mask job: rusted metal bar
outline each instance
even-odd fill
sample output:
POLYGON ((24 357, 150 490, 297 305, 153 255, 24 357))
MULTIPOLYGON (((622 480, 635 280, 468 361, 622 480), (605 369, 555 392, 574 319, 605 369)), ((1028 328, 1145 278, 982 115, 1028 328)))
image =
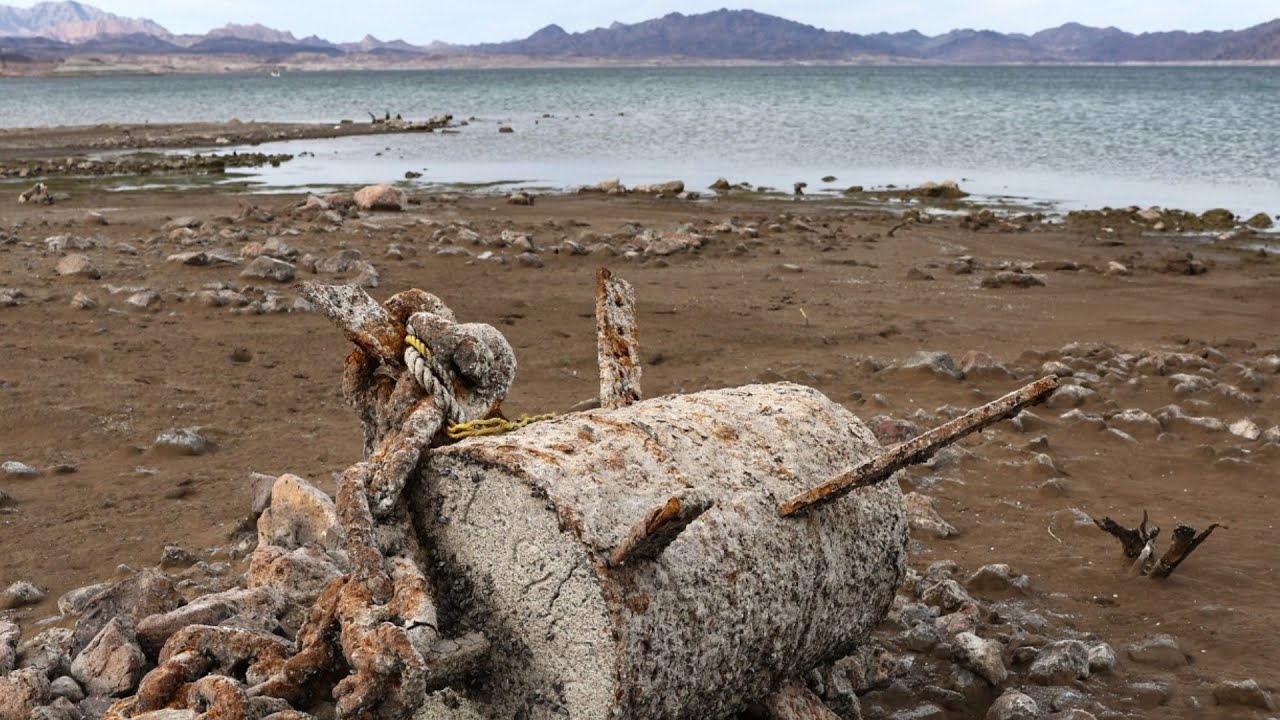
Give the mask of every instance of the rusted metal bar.
POLYGON ((817 506, 840 498, 854 490, 883 482, 899 469, 928 460, 938 450, 997 422, 1014 416, 1024 408, 1044 401, 1058 386, 1057 376, 1047 376, 931 430, 909 441, 900 444, 848 471, 832 478, 821 484, 788 499, 779 505, 778 512, 781 517, 789 517, 804 513, 817 506))
POLYGON ((634 526, 610 554, 609 561, 610 566, 617 567, 644 560, 656 558, 690 524, 714 505, 713 499, 695 491, 688 491, 672 497, 662 505, 648 512, 644 518, 634 526))
POLYGON ((307 281, 300 284, 299 289, 302 295, 335 324, 351 342, 381 362, 399 363, 404 346, 404 326, 390 315, 385 308, 360 288, 352 285, 327 285, 307 281))
POLYGON ((631 285, 602 266, 596 273, 596 314, 599 364, 601 377, 600 406, 604 408, 616 408, 632 404, 641 398, 641 369, 635 317, 635 294, 631 285))

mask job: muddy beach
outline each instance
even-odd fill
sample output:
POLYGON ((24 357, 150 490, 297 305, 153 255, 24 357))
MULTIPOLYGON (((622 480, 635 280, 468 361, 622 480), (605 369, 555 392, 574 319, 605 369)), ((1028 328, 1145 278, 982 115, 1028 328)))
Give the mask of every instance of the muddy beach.
MULTIPOLYGON (((1070 388, 1019 418, 976 435, 901 475, 900 484, 943 521, 914 523, 910 566, 935 579, 950 560, 962 581, 982 566, 1002 562, 1029 579, 1027 588, 969 589, 985 603, 1014 602, 1040 619, 1006 644, 1021 688, 1036 636, 1106 642, 1120 655, 1116 668, 1062 684, 1089 698, 1096 717, 1265 718, 1266 709, 1217 702, 1219 683, 1252 679, 1272 693, 1280 689, 1280 646, 1271 641, 1277 592, 1272 483, 1280 458, 1280 259, 1251 248, 1242 221, 1197 240, 1159 231, 1134 213, 1090 214, 1065 223, 979 212, 903 216, 828 198, 797 200, 704 192, 698 201, 637 194, 540 196, 527 206, 500 197, 411 192, 400 212, 362 212, 334 200, 185 191, 106 193, 85 184, 54 204, 18 204, 16 184, 0 198, 0 461, 15 463, 0 478, 0 586, 30 581, 43 597, 2 612, 29 637, 49 628, 75 626, 57 607, 64 593, 161 563, 184 594, 230 587, 245 569, 256 473, 300 475, 332 495, 337 474, 361 456, 360 428, 338 391, 347 342, 297 294, 298 281, 358 282, 379 300, 415 286, 442 296, 462 320, 494 324, 516 349, 519 372, 504 407, 508 416, 568 411, 598 391, 592 278, 605 265, 636 287, 646 397, 786 379, 816 388, 875 428, 883 444, 897 443, 1048 373, 1070 388), (1131 576, 1116 541, 1088 523, 1087 515, 1135 526, 1146 509, 1166 541, 1176 521, 1220 528, 1166 581, 1131 576), (1174 637, 1182 661, 1149 660, 1140 644, 1162 634, 1174 637), (157 444, 158 435, 190 427, 200 446, 157 444)), ((917 658, 857 695, 863 717, 887 717, 918 707, 928 679, 943 663, 935 643, 914 651, 901 609, 922 602, 906 590, 878 638, 892 654, 917 658)), ((977 701, 938 692, 939 718, 967 717, 977 701)), ((56 134, 26 146, 30 157, 74 154, 56 134)), ((1000 612, 984 604, 984 627, 1000 626, 1000 612)), ((86 135, 73 148, 102 147, 86 135)))

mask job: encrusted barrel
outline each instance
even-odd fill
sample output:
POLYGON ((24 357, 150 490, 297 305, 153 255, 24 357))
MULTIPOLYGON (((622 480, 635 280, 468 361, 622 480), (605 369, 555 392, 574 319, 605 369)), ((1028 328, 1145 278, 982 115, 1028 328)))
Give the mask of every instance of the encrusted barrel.
POLYGON ((504 435, 472 438, 431 451, 409 493, 418 530, 432 554, 430 572, 440 584, 443 631, 482 630, 494 643, 485 673, 457 692, 476 715, 493 718, 569 717, 578 720, 715 718, 741 710, 822 662, 846 654, 885 615, 904 571, 908 528, 897 483, 888 482, 822 506, 801 517, 783 519, 776 513, 779 502, 881 452, 880 444, 857 417, 813 389, 787 382, 656 398, 623 408, 570 414, 504 435), (694 495, 714 502, 657 555, 611 564, 610 557, 637 524, 672 498, 694 495))

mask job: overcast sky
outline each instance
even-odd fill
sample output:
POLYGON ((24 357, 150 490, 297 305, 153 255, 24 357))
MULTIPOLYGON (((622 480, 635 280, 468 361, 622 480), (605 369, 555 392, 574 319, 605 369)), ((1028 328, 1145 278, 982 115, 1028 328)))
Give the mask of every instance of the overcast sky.
MULTIPOLYGON (((119 15, 150 18, 176 33, 202 33, 229 22, 262 24, 303 36, 315 34, 333 41, 355 41, 368 32, 384 40, 403 39, 417 44, 438 40, 453 43, 495 42, 521 38, 552 22, 574 33, 615 22, 633 23, 677 11, 690 14, 726 7, 726 0, 375 0, 367 5, 346 0, 159 0, 85 0, 89 4, 119 15)), ((932 36, 956 28, 990 29, 1005 32, 1032 32, 1073 20, 1098 27, 1112 25, 1128 31, 1239 29, 1280 17, 1280 3, 1272 0, 1076 0, 839 0, 745 0, 728 7, 752 9, 828 29, 862 33, 917 29, 932 36)), ((18 7, 30 7, 33 2, 19 0, 18 7)))

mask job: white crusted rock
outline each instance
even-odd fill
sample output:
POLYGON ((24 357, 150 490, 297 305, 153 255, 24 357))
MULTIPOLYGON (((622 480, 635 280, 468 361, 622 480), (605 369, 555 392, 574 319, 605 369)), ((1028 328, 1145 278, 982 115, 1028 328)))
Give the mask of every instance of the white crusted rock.
POLYGON ((75 659, 71 667, 71 674, 90 695, 113 696, 124 695, 135 687, 147 662, 146 657, 137 643, 133 628, 125 617, 116 617, 107 624, 75 659))

